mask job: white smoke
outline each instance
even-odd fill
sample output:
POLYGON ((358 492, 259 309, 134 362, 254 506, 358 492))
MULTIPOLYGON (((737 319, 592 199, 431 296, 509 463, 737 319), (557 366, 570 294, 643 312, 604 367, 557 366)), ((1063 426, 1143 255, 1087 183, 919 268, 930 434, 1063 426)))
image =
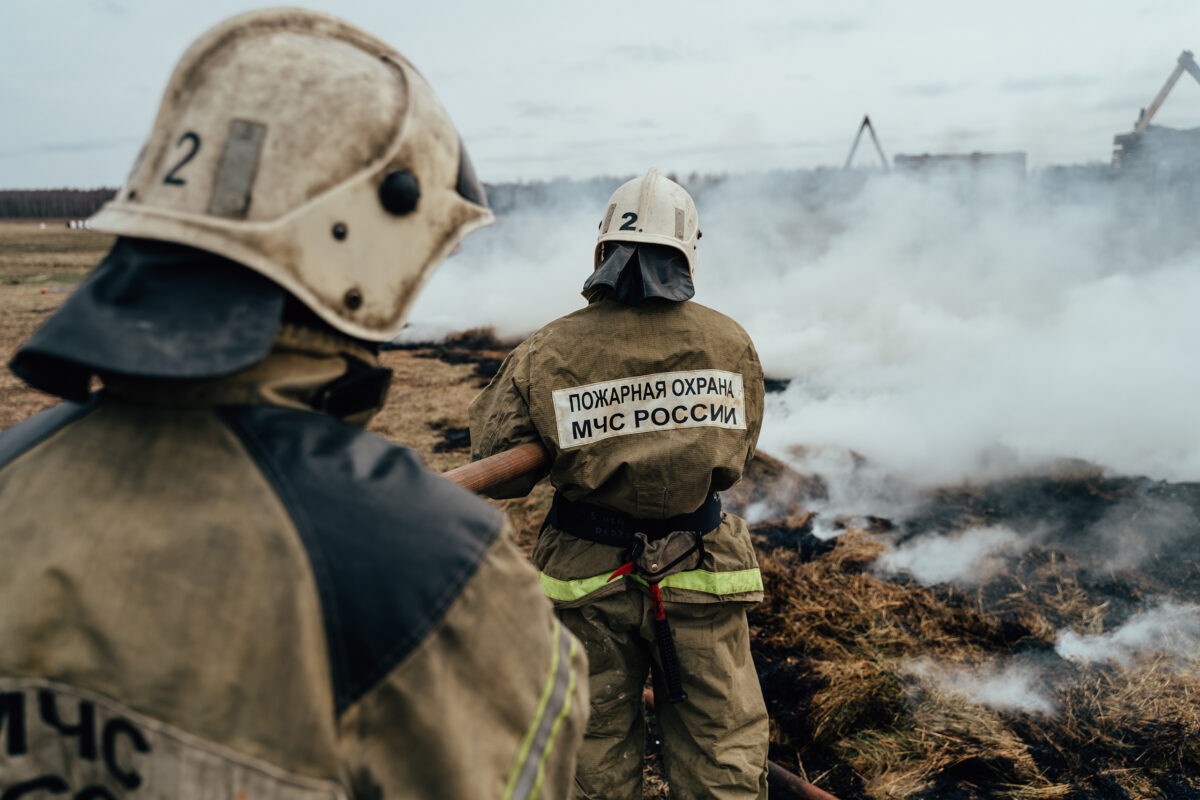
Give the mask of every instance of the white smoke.
POLYGON ((932 534, 915 537, 887 551, 877 559, 874 565, 877 570, 886 574, 908 574, 924 585, 948 583, 964 586, 977 585, 1004 570, 1009 558, 1022 552, 1030 546, 1030 537, 1023 537, 1013 530, 1000 526, 972 528, 954 534, 932 534))
POLYGON ((1016 711, 1048 715, 1056 712, 1057 704, 1045 693, 1047 689, 1043 675, 1031 665, 1012 661, 989 662, 978 665, 965 665, 940 662, 925 658, 908 662, 903 667, 905 672, 932 683, 944 691, 964 695, 973 702, 1001 711, 1016 711))
POLYGON ((1089 545, 1105 570, 1134 569, 1148 565, 1156 558, 1167 557, 1188 539, 1195 536, 1200 523, 1191 507, 1180 501, 1148 496, 1144 493, 1139 493, 1114 506, 1089 530, 1089 545))
MULTIPOLYGON (((854 450, 885 474, 922 485, 1006 476, 1064 457, 1082 458, 1120 473, 1172 480, 1200 479, 1200 422, 1193 399, 1200 396, 1200 371, 1192 367, 1200 320, 1193 306, 1200 293, 1200 251, 1175 236, 1163 218, 1177 212, 1165 199, 1127 200, 1120 185, 985 179, 979 176, 925 180, 895 174, 874 176, 860 189, 830 171, 792 179, 776 175, 735 177, 696 192, 704 234, 696 277, 697 299, 742 322, 758 345, 768 376, 793 380, 770 399, 760 447, 781 457, 794 447, 854 450)), ((455 329, 491 324, 503 335, 520 336, 583 304, 577 291, 590 270, 596 226, 613 183, 592 197, 553 197, 537 207, 518 208, 472 240, 437 273, 412 313, 413 324, 455 329)))
POLYGON ((455 331, 482 326, 492 326, 501 339, 521 339, 549 321, 585 305, 579 291, 592 268, 592 250, 605 196, 598 199, 570 194, 559 188, 540 204, 518 208, 499 216, 495 224, 472 234, 463 241, 460 251, 449 258, 437 271, 417 299, 402 341, 435 341, 455 331))
POLYGON ((843 448, 827 447, 795 447, 784 453, 791 465, 801 473, 833 477, 825 482, 827 496, 823 499, 807 501, 806 506, 817 515, 814 521, 814 534, 822 538, 830 538, 841 533, 844 528, 841 523, 847 517, 875 516, 890 519, 903 518, 919 501, 914 487, 881 469, 879 465, 852 451, 843 448))
POLYGON ((1030 188, 994 191, 983 209, 979 197, 962 198, 963 185, 892 178, 870 183, 847 211, 847 228, 814 260, 790 259, 786 250, 739 255, 763 276, 771 275, 768 303, 757 303, 723 286, 732 314, 743 321, 759 344, 769 372, 803 377, 772 403, 763 445, 773 451, 793 443, 850 447, 892 472, 929 484, 1006 475, 1062 457, 1082 458, 1122 472, 1176 480, 1200 477, 1200 423, 1188 398, 1199 396, 1200 374, 1186 366, 1200 333, 1200 317, 1189 309, 1200 282, 1196 251, 1154 257, 1142 250, 1141 220, 1119 206, 1075 200, 1051 202, 1030 188))
POLYGON ((1156 607, 1134 615, 1118 628, 1108 633, 1092 635, 1084 635, 1068 630, 1060 633, 1055 649, 1060 656, 1067 660, 1084 663, 1106 662, 1127 665, 1138 655, 1145 652, 1163 652, 1185 658, 1200 657, 1200 606, 1167 601, 1156 607))
MULTIPOLYGON (((1063 679, 1054 664, 1034 656, 1016 656, 972 665, 923 658, 907 661, 901 666, 904 672, 936 686, 942 690, 963 695, 973 702, 999 710, 1046 714, 1056 714, 1057 704, 1053 698, 1054 686, 1063 679)), ((1097 635, 1081 635, 1071 631, 1061 633, 1055 649, 1062 659, 1081 664, 1110 663, 1128 667, 1140 653, 1162 653, 1190 661, 1200 656, 1200 606, 1165 602, 1158 606, 1135 615, 1114 631, 1097 635)))

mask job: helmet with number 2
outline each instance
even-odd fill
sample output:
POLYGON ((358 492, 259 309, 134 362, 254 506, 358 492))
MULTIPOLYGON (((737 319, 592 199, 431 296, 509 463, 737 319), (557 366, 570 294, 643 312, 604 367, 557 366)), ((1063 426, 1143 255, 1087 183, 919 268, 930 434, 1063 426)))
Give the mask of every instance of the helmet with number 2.
POLYGON ((206 33, 187 50, 172 75, 147 143, 120 193, 93 218, 93 227, 109 233, 179 243, 222 255, 256 271, 288 290, 332 327, 354 338, 383 342, 399 333, 411 301, 431 271, 469 231, 493 221, 486 199, 453 124, 420 72, 391 46, 334 17, 294 8, 250 12, 227 21, 206 33))
POLYGON ((609 241, 665 245, 680 250, 686 257, 690 274, 694 275, 697 256, 697 245, 700 234, 697 209, 693 200, 684 188, 664 176, 656 169, 651 168, 644 176, 629 181, 618 188, 610 198, 601 224, 594 257, 594 267, 601 264, 604 244, 609 241))

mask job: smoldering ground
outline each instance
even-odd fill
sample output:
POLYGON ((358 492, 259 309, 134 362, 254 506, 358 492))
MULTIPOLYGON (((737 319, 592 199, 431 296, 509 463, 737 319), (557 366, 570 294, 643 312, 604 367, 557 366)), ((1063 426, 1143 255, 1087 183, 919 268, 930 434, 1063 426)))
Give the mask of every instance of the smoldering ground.
MULTIPOLYGON (((1200 480, 1200 420, 1192 406, 1200 391, 1200 372, 1190 367, 1200 323, 1191 306, 1200 294, 1200 240, 1187 212, 1188 194, 1124 179, 1096 167, 1048 168, 1029 175, 974 171, 892 174, 822 170, 719 177, 680 176, 698 202, 702 232, 695 299, 728 313, 749 329, 768 373, 784 390, 769 394, 760 448, 822 481, 822 494, 803 497, 818 534, 833 535, 838 516, 881 516, 899 522, 916 513, 931 488, 1046 473, 1078 461, 1110 474, 1176 482, 1200 480)), ((501 187, 498 224, 473 236, 434 278, 413 311, 415 337, 489 324, 501 338, 518 338, 584 303, 578 291, 591 268, 595 231, 608 195, 622 178, 501 187)), ((1085 520, 1114 563, 1146 561, 1195 519, 1147 494, 1135 534, 1085 520)), ((748 509, 753 519, 773 515, 771 502, 748 509)), ((1023 520, 1025 540, 1039 520, 1023 520)), ((1052 504, 1039 504, 1039 513, 1056 513, 1052 504)))
POLYGON ((767 601, 750 611, 756 662, 776 730, 775 758, 794 752, 835 796, 881 798, 1065 798, 1103 800, 1200 797, 1200 714, 1193 699, 1200 688, 1200 608, 1196 524, 1187 525, 1159 553, 1140 552, 1145 560, 1115 559, 1120 543, 1092 544, 1098 527, 1137 537, 1139 496, 1179 485, 1092 476, 1029 475, 979 486, 965 485, 939 491, 916 509, 912 520, 890 527, 876 518, 846 518, 836 537, 822 541, 813 534, 813 515, 799 512, 752 527, 767 587, 767 601), (1053 501, 1064 507, 1030 527, 1026 523, 1053 501))

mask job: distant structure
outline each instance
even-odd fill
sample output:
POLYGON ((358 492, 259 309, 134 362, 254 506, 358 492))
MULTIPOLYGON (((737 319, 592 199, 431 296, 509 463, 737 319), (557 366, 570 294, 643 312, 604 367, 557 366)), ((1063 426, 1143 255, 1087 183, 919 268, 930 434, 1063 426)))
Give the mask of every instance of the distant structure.
POLYGON ((1023 179, 1027 169, 1027 157, 1024 151, 996 153, 975 152, 968 154, 942 154, 896 155, 893 162, 897 172, 920 173, 943 172, 961 172, 971 174, 1003 174, 1023 179))
POLYGON ((1114 136, 1112 162, 1113 170, 1124 176, 1134 177, 1159 187, 1181 182, 1196 183, 1200 178, 1200 128, 1178 129, 1152 125, 1151 121, 1185 70, 1200 83, 1200 71, 1190 51, 1184 50, 1167 80, 1149 106, 1141 110, 1133 131, 1114 136))
POLYGON ((859 127, 843 169, 850 169, 854 157, 865 129, 869 132, 878 154, 883 168, 885 172, 890 170, 889 164, 880 144, 873 125, 870 120, 869 115, 864 115, 863 119, 859 127))

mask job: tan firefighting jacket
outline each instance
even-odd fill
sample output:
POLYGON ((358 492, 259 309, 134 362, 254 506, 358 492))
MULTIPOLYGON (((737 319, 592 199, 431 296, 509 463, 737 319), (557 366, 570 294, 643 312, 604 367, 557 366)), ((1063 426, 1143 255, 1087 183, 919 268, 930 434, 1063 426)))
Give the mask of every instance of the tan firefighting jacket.
MULTIPOLYGON (((529 441, 538 441, 551 453, 550 481, 567 499, 601 506, 644 519, 662 519, 695 511, 712 494, 736 484, 754 453, 763 415, 763 373, 750 336, 733 320, 695 302, 627 305, 605 298, 545 326, 511 352, 492 381, 469 407, 473 458, 478 459, 529 441)), ((758 601, 762 596, 762 582, 746 524, 727 512, 719 528, 704 537, 704 562, 662 579, 663 597, 679 602, 758 601)), ((532 555, 546 594, 560 606, 580 605, 619 590, 622 581, 608 581, 623 555, 619 548, 587 542, 547 526, 532 555)), ((525 495, 542 475, 525 475, 492 491, 494 498, 525 495)))
POLYGON ((308 407, 313 393, 343 372, 347 362, 309 336, 290 330, 266 362, 228 379, 189 383, 112 381, 92 403, 62 405, 0 434, 0 792, 4 797, 187 798, 564 798, 570 795, 575 759, 587 712, 586 663, 576 640, 555 620, 501 513, 426 469, 412 452, 308 407))

